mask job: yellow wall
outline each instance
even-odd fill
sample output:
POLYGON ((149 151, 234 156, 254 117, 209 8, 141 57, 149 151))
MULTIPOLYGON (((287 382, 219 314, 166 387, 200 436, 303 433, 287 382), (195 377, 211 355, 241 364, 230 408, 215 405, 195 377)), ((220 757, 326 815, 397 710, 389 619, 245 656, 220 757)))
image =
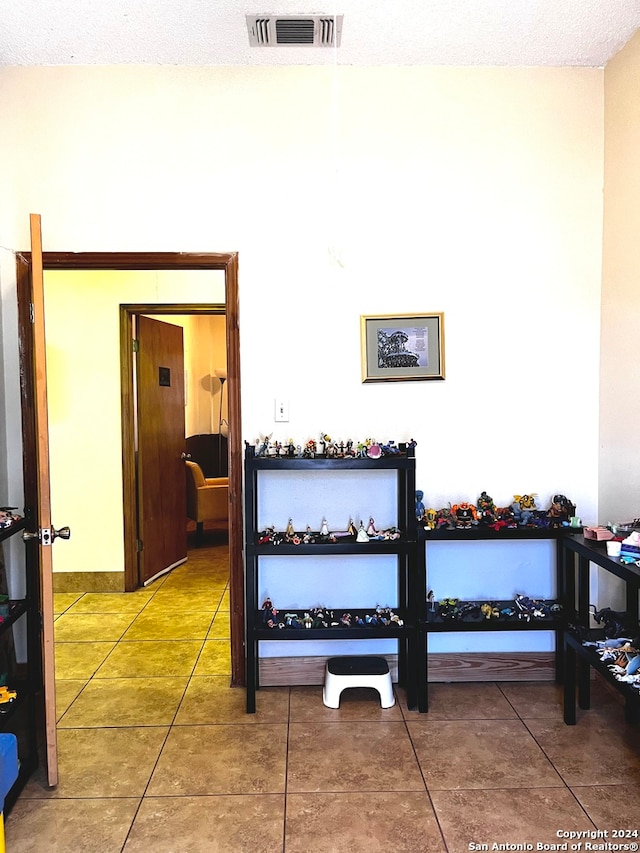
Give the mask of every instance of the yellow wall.
POLYGON ((46 271, 45 276, 45 318, 47 349, 52 514, 55 526, 69 525, 72 530, 72 538, 53 554, 55 572, 124 571, 122 496, 122 469, 119 305, 156 303, 224 304, 224 274, 218 271, 196 272, 46 271))
MULTIPOLYGON (((217 433, 219 429, 221 403, 222 401, 222 420, 228 420, 227 394, 225 389, 221 402, 222 385, 215 375, 215 368, 226 368, 226 323, 224 314, 213 315, 205 314, 193 315, 157 315, 156 319, 183 327, 183 337, 185 368, 185 435, 217 433)), ((227 427, 223 424, 223 434, 227 427)))
POLYGON ((600 515, 602 522, 627 520, 640 515, 640 444, 637 439, 640 420, 640 375, 638 355, 640 330, 640 31, 610 63, 605 70, 605 152, 602 324, 600 422, 600 515))

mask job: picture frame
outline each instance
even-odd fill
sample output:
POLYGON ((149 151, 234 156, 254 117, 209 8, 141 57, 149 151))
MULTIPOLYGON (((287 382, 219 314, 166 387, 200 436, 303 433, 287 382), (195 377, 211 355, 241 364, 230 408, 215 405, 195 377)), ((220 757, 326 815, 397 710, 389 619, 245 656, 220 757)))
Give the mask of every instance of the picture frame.
POLYGON ((445 380, 444 319, 444 312, 429 313, 409 313, 374 315, 361 315, 362 382, 367 383, 387 381, 445 380))

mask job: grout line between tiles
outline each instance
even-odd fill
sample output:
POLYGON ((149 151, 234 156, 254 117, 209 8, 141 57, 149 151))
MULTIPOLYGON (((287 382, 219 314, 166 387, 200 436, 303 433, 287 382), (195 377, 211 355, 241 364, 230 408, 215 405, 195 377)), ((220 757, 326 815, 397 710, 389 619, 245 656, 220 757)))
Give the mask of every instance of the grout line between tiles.
MULTIPOLYGON (((412 749, 425 789, 425 793, 433 814, 442 841, 444 852, 449 853, 449 848, 447 844, 443 829, 430 793, 428 785, 420 762, 418 757, 417 752, 408 724, 408 722, 403 711, 402 715, 405 728, 412 749)), ((396 701, 398 701, 397 693, 396 695, 396 701)))

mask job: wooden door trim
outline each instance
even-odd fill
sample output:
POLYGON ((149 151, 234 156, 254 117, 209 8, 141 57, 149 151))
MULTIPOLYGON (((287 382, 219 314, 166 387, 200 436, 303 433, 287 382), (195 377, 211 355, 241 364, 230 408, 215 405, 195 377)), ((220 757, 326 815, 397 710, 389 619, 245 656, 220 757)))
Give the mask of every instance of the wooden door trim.
MULTIPOLYGON (((239 313, 238 272, 238 253, 194 253, 138 252, 113 253, 99 252, 43 252, 43 270, 60 269, 78 270, 89 269, 118 270, 223 270, 225 275, 225 295, 229 428, 229 524, 231 652, 232 686, 243 686, 245 681, 244 632, 244 583, 242 489, 242 450, 241 427, 239 313)), ((31 252, 20 253, 18 265, 18 287, 24 276, 28 282, 31 275, 31 252)), ((123 447, 124 490, 132 482, 132 460, 126 461, 125 456, 132 455, 123 447)), ((29 346, 27 331, 20 323, 20 347, 29 346)), ((35 476, 35 468, 24 467, 26 480, 35 476)), ((123 395, 123 407, 131 407, 132 399, 123 395)), ((32 457, 28 458, 25 450, 25 466, 33 466, 32 457)), ((121 359, 121 371, 127 369, 121 359)))

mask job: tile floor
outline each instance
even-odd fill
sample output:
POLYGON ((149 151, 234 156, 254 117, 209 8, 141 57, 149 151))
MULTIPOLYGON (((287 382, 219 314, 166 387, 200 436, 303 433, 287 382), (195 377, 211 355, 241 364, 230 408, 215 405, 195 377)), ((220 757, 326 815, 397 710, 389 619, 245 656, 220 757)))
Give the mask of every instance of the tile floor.
MULTIPOLYGON (((554 683, 432 684, 430 713, 408 712, 401 689, 395 708, 381 711, 374 692, 345 691, 340 711, 323 707, 320 687, 269 688, 259 691, 257 714, 244 713, 244 691, 229 688, 228 552, 224 544, 190 551, 188 563, 144 590, 128 594, 56 595, 56 640, 59 718, 59 787, 47 789, 38 770, 6 819, 7 853, 285 853, 388 850, 398 853, 454 853, 498 849, 492 845, 560 845, 567 839, 558 832, 601 832, 594 844, 617 843, 613 830, 637 830, 640 810, 640 730, 626 723, 619 703, 601 686, 594 686, 592 710, 580 713, 577 727, 563 725, 560 691, 554 683)), ((583 840, 581 848, 543 848, 589 851, 583 840)))

